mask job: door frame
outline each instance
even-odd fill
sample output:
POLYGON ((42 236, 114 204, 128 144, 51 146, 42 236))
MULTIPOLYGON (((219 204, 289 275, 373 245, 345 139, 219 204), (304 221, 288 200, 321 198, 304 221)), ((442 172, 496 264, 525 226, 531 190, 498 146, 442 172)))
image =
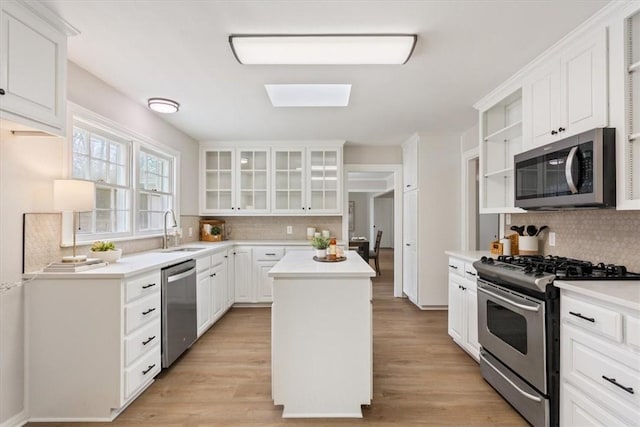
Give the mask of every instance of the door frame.
MULTIPOLYGON (((394 297, 403 297, 402 288, 402 229, 403 173, 402 164, 343 164, 343 212, 348 212, 348 172, 392 172, 394 181, 393 187, 394 189, 394 276, 394 297)), ((342 219, 342 235, 348 245, 348 214, 343 214, 342 219)))
POLYGON ((477 219, 475 215, 474 206, 479 206, 479 200, 476 200, 475 185, 475 174, 472 174, 472 165, 479 156, 479 147, 462 152, 461 161, 462 178, 461 201, 462 219, 461 226, 462 250, 475 251, 476 243, 477 219))

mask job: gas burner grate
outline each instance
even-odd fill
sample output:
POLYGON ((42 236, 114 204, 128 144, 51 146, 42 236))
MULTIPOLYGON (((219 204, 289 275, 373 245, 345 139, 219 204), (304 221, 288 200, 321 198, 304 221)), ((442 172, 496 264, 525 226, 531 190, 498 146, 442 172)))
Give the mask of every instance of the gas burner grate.
POLYGON ((508 264, 519 266, 527 273, 548 273, 553 274, 560 279, 587 280, 599 280, 622 279, 640 280, 640 274, 636 273, 628 272, 625 266, 620 265, 600 263, 596 264, 586 261, 566 257, 554 256, 550 255, 544 256, 537 255, 529 256, 519 256, 498 256, 497 261, 508 264))

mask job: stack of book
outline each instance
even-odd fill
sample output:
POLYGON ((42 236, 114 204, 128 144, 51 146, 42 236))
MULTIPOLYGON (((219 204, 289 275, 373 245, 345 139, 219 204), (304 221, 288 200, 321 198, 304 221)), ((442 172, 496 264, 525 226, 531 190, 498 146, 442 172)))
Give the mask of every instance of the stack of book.
POLYGON ((98 258, 88 258, 84 261, 78 262, 55 262, 49 265, 42 270, 45 272, 62 272, 67 273, 84 271, 96 268, 104 267, 108 264, 102 260, 98 258))

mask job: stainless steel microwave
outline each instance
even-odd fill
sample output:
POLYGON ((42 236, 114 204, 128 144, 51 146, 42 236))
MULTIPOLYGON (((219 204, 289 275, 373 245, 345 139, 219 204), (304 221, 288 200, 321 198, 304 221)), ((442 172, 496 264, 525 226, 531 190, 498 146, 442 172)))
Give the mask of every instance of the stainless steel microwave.
POLYGON ((616 203, 615 128, 597 128, 514 156, 514 172, 515 206, 528 210, 552 210, 582 208, 601 208, 614 207, 616 203))

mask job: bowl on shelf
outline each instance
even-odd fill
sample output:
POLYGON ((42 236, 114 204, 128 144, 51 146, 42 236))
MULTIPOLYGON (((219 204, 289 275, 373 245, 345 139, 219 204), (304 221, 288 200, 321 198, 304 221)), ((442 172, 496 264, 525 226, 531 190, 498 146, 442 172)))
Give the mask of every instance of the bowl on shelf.
POLYGON ((122 249, 113 249, 115 250, 101 251, 90 251, 89 258, 98 258, 108 263, 113 263, 120 259, 122 253, 122 249))

